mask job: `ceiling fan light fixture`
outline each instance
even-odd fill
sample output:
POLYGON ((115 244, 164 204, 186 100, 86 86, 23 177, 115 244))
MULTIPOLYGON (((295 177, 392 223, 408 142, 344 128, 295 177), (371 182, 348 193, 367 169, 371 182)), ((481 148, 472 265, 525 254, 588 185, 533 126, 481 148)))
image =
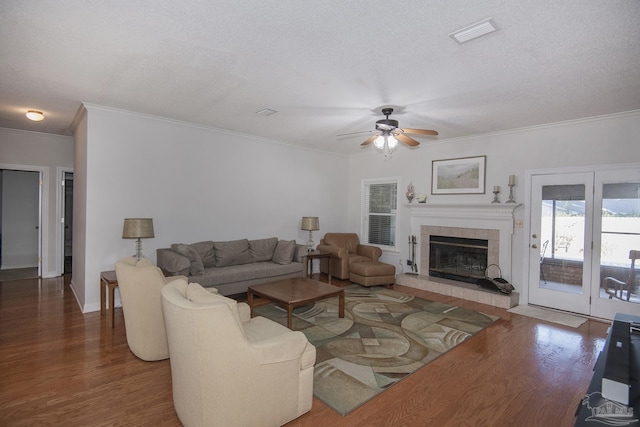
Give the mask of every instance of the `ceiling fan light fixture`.
POLYGON ((43 121, 45 117, 44 115, 41 111, 33 110, 28 110, 26 114, 26 117, 30 120, 37 122, 43 121))
MULTIPOLYGON (((373 144, 375 148, 382 151, 386 157, 391 157, 391 154, 400 142, 408 146, 413 147, 420 145, 421 143, 405 134, 438 135, 438 132, 434 130, 409 128, 398 128, 399 124, 397 120, 389 119, 389 115, 393 113, 393 108, 382 108, 382 112, 387 118, 376 121, 375 128, 375 133, 359 145, 364 146, 373 144)), ((342 134, 346 136, 351 134, 342 134)))
POLYGON ((464 43, 492 32, 497 31, 497 29, 493 23, 491 17, 486 19, 478 22, 449 34, 450 37, 460 44, 464 43))
POLYGON ((389 135, 387 139, 388 146, 390 150, 392 150, 398 145, 398 141, 393 135, 389 135))

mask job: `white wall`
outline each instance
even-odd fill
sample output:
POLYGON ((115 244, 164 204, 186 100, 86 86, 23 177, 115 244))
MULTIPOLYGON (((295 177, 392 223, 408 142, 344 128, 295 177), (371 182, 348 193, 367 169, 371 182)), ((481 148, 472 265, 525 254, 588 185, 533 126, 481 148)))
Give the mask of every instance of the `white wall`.
POLYGON ((155 238, 143 240, 143 250, 147 257, 155 261, 155 249, 179 242, 190 243, 203 240, 230 240, 244 238, 276 237, 306 242, 309 233, 299 229, 302 216, 319 216, 321 229, 314 233, 315 242, 327 231, 345 231, 348 201, 346 188, 348 159, 344 156, 311 150, 230 132, 92 105, 85 105, 87 114, 79 119, 76 131, 75 205, 84 206, 85 212, 74 211, 74 263, 73 280, 77 295, 85 312, 99 309, 99 271, 114 269, 114 261, 134 253, 134 241, 121 239, 124 217, 150 217, 154 219, 155 238), (76 248, 81 249, 84 241, 84 266, 77 268, 76 248), (78 199, 86 193, 86 204, 78 199))
POLYGON ((88 282, 85 281, 86 273, 87 245, 86 246, 87 223, 86 219, 87 205, 87 154, 88 124, 86 110, 81 110, 76 119, 74 136, 75 140, 74 151, 74 189, 73 212, 72 256, 73 260, 71 286, 81 308, 85 306, 86 294, 85 286, 89 287, 89 283, 94 282, 94 288, 98 288, 99 296, 99 279, 94 279, 88 282))
MULTIPOLYGON (((133 242, 120 239, 124 217, 147 216, 154 218, 156 238, 143 241, 145 253, 155 261, 155 249, 179 241, 218 240, 275 236, 305 242, 308 234, 299 229, 301 216, 319 216, 321 229, 313 234, 316 242, 327 231, 361 231, 360 190, 361 180, 366 178, 402 176, 401 194, 412 180, 417 194, 428 193, 428 203, 465 202, 490 202, 492 195, 431 196, 430 191, 431 160, 487 154, 487 190, 498 184, 503 188, 502 201, 506 200, 508 174, 517 174, 516 201, 523 203, 525 170, 588 165, 640 162, 640 144, 636 143, 640 130, 640 112, 636 112, 492 134, 422 144, 417 150, 400 146, 389 161, 371 147, 348 158, 332 154, 304 149, 249 136, 90 105, 76 119, 75 146, 71 137, 0 128, 0 164, 29 165, 45 172, 46 199, 51 201, 44 213, 43 236, 44 277, 57 275, 55 238, 56 214, 56 168, 74 168, 74 261, 72 287, 84 312, 99 309, 99 271, 112 269, 115 261, 134 252, 133 242)), ((396 264, 398 259, 408 259, 407 235, 411 234, 408 210, 401 205, 398 226, 399 253, 384 254, 383 260, 396 264)), ((521 286, 524 243, 523 229, 515 229, 513 249, 513 280, 516 287, 521 286)), ((524 208, 518 208, 515 218, 522 219, 524 208)))
MULTIPOLYGON (((525 170, 592 165, 622 164, 640 161, 640 145, 637 140, 640 133, 640 110, 616 115, 561 123, 466 138, 451 139, 430 143, 425 137, 418 149, 410 149, 401 145, 390 159, 385 160, 384 155, 370 147, 349 159, 349 208, 348 229, 361 233, 361 183, 363 179, 382 177, 402 176, 402 184, 400 190, 403 204, 407 202, 404 193, 411 180, 417 194, 428 194, 427 203, 490 203, 493 197, 491 191, 495 184, 501 186, 500 200, 504 203, 508 198, 508 175, 516 174, 515 200, 519 203, 524 203, 525 170), (431 161, 479 155, 487 155, 486 174, 486 195, 431 195, 431 161)), ((384 261, 394 264, 399 273, 398 260, 406 260, 409 256, 408 235, 419 234, 419 230, 411 230, 409 212, 405 206, 400 206, 398 222, 398 252, 383 254, 384 261)), ((511 281, 520 290, 523 280, 523 267, 526 257, 523 227, 514 230, 512 257, 513 261, 511 281)), ((516 219, 525 220, 525 229, 529 218, 523 218, 524 207, 519 207, 515 212, 516 219)))
POLYGON ((61 256, 62 246, 54 239, 55 231, 58 226, 56 208, 57 179, 56 172, 57 168, 73 168, 73 150, 74 142, 72 137, 17 130, 12 129, 0 128, 0 166, 8 168, 41 171, 43 175, 42 252, 43 263, 42 277, 54 277, 61 274, 61 256))

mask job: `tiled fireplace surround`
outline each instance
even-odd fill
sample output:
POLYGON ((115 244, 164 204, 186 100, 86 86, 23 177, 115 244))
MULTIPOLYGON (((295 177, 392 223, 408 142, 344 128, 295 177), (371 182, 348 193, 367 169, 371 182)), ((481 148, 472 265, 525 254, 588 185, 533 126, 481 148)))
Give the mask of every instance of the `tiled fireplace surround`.
MULTIPOLYGON (((520 204, 407 204, 411 214, 411 234, 417 237, 416 258, 419 275, 400 274, 395 281, 399 284, 503 308, 510 308, 518 304, 519 296, 517 291, 509 295, 505 295, 485 290, 473 284, 432 277, 428 275, 429 265, 429 236, 434 235, 488 240, 487 265, 496 264, 500 266, 502 277, 511 282, 511 239, 513 231, 513 212, 520 204)), ((490 276, 499 274, 498 270, 491 267, 490 276)))

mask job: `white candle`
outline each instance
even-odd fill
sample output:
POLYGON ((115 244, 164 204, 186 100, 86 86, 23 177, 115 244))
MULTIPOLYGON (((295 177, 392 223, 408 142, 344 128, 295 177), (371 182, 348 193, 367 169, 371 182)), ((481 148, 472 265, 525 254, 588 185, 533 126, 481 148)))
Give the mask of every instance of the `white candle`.
POLYGON ((494 186, 494 188, 493 192, 500 192, 500 186, 494 186))
POLYGON ((511 186, 515 185, 515 175, 510 175, 509 178, 509 185, 511 186))

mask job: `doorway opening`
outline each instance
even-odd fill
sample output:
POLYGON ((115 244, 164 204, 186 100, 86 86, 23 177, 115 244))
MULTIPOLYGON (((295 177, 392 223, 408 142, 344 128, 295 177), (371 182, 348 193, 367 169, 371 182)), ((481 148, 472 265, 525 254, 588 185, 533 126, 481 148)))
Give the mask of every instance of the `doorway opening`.
POLYGON ((24 278, 40 277, 41 245, 41 173, 37 171, 6 169, 0 169, 0 280, 16 280, 24 278))
POLYGON ((72 274, 72 248, 73 226, 73 173, 64 171, 62 174, 62 182, 63 192, 62 203, 63 203, 61 224, 63 228, 63 266, 62 268, 63 274, 72 274))

